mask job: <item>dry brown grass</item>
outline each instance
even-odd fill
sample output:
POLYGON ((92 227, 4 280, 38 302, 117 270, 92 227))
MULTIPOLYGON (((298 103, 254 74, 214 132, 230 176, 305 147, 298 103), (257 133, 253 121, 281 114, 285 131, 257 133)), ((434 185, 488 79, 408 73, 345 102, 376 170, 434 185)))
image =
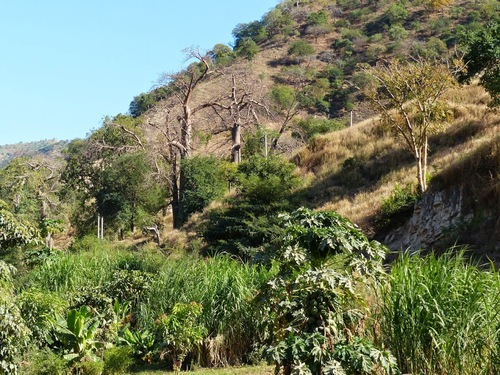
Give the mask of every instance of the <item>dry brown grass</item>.
MULTIPOLYGON (((303 176, 313 176, 313 181, 310 187, 312 205, 319 209, 335 210, 357 223, 370 233, 373 229, 372 223, 383 202, 391 193, 397 184, 403 186, 409 183, 416 183, 417 172, 410 155, 399 140, 383 130, 376 119, 368 119, 344 130, 317 137, 311 141, 309 145, 298 151, 294 159, 303 176)), ((482 186, 476 187, 489 197, 498 197, 500 175, 491 171, 500 171, 499 147, 500 137, 500 111, 488 108, 486 104, 490 99, 482 87, 474 85, 453 89, 447 94, 448 100, 456 118, 430 138, 429 175, 436 180, 430 187, 443 188, 464 182, 464 176, 479 176, 477 181, 482 181, 482 186)))

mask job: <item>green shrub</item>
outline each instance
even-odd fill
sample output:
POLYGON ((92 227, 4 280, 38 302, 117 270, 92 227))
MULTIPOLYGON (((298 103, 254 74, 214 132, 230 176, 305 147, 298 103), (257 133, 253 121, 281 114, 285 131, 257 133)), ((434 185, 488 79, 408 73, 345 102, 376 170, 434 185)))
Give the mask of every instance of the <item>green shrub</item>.
POLYGON ((25 366, 21 367, 20 373, 23 375, 65 375, 69 373, 68 363, 62 356, 54 352, 47 348, 44 348, 36 353, 30 358, 25 366))
POLYGON ((382 339, 388 344, 398 361, 400 368, 404 373, 425 374, 496 374, 500 372, 500 342, 498 332, 500 325, 500 278, 498 272, 481 270, 471 262, 466 260, 464 252, 450 249, 441 258, 433 254, 424 258, 407 254, 400 257, 392 267, 389 280, 382 290, 382 306, 379 320, 382 339))
POLYGON ((275 372, 307 374, 331 373, 336 374, 373 374, 376 368, 382 374, 398 374, 394 359, 389 352, 378 349, 363 332, 363 317, 366 313, 358 308, 364 304, 355 293, 356 285, 379 282, 383 279, 382 261, 385 255, 385 248, 376 242, 371 242, 348 220, 333 212, 316 212, 302 208, 281 217, 281 224, 285 229, 285 235, 273 244, 274 246, 261 256, 266 262, 275 261, 278 268, 277 276, 264 287, 259 300, 264 302, 263 308, 270 310, 268 357, 276 366, 275 372))
POLYGON ((379 228, 383 230, 392 228, 395 225, 401 224, 405 219, 410 217, 413 212, 414 206, 419 196, 417 190, 413 184, 407 184, 404 188, 399 185, 396 185, 395 189, 388 198, 384 200, 379 214, 376 219, 376 223, 379 228))
POLYGON ((196 212, 200 212, 211 202, 216 199, 221 197, 227 190, 227 181, 223 173, 220 162, 214 157, 199 157, 183 160, 181 167, 184 181, 185 181, 184 188, 181 194, 180 210, 181 222, 183 223, 188 219, 190 215, 196 212))
POLYGON ((308 140, 318 134, 322 134, 338 130, 345 128, 345 124, 341 121, 336 119, 325 119, 319 118, 310 117, 303 119, 299 119, 297 122, 297 126, 300 130, 305 140, 308 140))
POLYGON ((324 25, 328 22, 329 18, 328 13, 324 11, 319 11, 321 12, 316 12, 310 13, 307 17, 307 24, 313 26, 319 26, 324 25))
POLYGON ((103 247, 106 246, 107 242, 105 240, 99 239, 94 235, 87 235, 78 239, 71 245, 70 250, 71 251, 76 253, 81 252, 92 252, 97 251, 103 247))
POLYGON ((73 368, 76 372, 79 375, 102 375, 104 367, 104 362, 99 360, 93 361, 95 360, 88 360, 80 362, 79 362, 74 365, 73 368))
POLYGON ((304 40, 300 40, 293 42, 288 50, 288 56, 304 57, 308 56, 313 55, 315 51, 313 46, 311 44, 304 40))
POLYGON ((179 372, 186 357, 190 352, 200 347, 207 332, 206 328, 199 322, 199 317, 203 310, 202 304, 194 302, 188 303, 176 303, 173 307, 169 314, 163 314, 155 321, 162 345, 173 363, 173 368, 176 373, 179 372))
POLYGON ((402 3, 396 3, 394 4, 393 4, 388 8, 384 14, 387 23, 392 26, 393 25, 402 23, 408 16, 408 11, 402 3))
POLYGON ((255 41, 249 38, 244 38, 235 50, 236 55, 244 58, 248 60, 253 60, 258 53, 260 52, 260 48, 255 41))
POLYGON ((21 315, 27 325, 31 330, 33 343, 42 346, 51 342, 51 333, 55 318, 54 314, 63 312, 67 305, 67 301, 54 293, 47 291, 29 289, 21 292, 17 299, 17 303, 20 309, 21 315))
POLYGON ((142 331, 138 329, 132 330, 131 331, 129 327, 125 327, 120 333, 119 340, 120 343, 128 346, 131 350, 133 355, 137 358, 144 362, 148 363, 152 362, 153 356, 153 352, 155 344, 155 336, 147 330, 142 331))
POLYGON ((59 257, 63 253, 59 250, 53 249, 46 247, 36 248, 26 249, 23 254, 24 256, 23 261, 30 269, 38 265, 49 263, 53 261, 59 257))
POLYGON ((114 272, 110 281, 103 285, 103 291, 113 300, 117 300, 124 303, 126 301, 131 302, 135 305, 143 294, 149 287, 153 279, 152 275, 143 271, 137 270, 119 270, 114 272))
POLYGON ((409 37, 408 36, 408 32, 403 26, 397 25, 392 25, 388 31, 389 36, 391 40, 395 41, 399 41, 404 40, 409 37))
POLYGON ((103 354, 104 364, 104 369, 103 374, 108 375, 119 375, 126 374, 128 369, 134 362, 132 356, 134 350, 130 347, 113 347, 105 350, 103 354))

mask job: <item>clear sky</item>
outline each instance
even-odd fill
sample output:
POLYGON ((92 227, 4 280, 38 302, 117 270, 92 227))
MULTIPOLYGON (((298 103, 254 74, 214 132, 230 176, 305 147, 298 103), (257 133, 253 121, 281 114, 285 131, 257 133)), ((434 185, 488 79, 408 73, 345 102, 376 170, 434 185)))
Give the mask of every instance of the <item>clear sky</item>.
POLYGON ((0 145, 49 139, 69 140, 86 137, 91 130, 100 127, 104 116, 127 112, 129 104, 134 96, 150 90, 162 73, 176 73, 185 66, 182 49, 194 46, 206 51, 218 43, 230 44, 233 40, 231 33, 236 25, 259 19, 280 1, 277 0, 38 0, 0 0, 0 145))

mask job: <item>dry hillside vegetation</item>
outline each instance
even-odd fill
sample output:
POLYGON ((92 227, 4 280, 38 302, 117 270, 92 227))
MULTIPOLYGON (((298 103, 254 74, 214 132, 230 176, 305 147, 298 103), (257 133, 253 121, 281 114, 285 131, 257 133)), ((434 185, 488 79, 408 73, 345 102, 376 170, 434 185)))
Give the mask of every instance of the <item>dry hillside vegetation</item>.
MULTIPOLYGON (((320 209, 333 209, 362 226, 365 230, 372 231, 373 220, 379 210, 384 199, 387 198, 397 184, 401 186, 416 182, 416 168, 409 153, 403 148, 401 142, 382 128, 376 118, 357 123, 353 127, 314 138, 309 145, 298 152, 294 158, 303 176, 313 176, 313 181, 309 189, 310 204, 320 209)), ((454 89, 448 93, 448 100, 454 111, 454 119, 448 124, 444 124, 441 130, 431 137, 429 161, 431 184, 433 179, 442 181, 440 188, 461 182, 451 178, 439 178, 445 170, 449 174, 458 168, 461 177, 477 175, 477 171, 464 169, 479 167, 473 163, 462 163, 478 149, 498 150, 500 139, 500 112, 487 107, 488 96, 480 86, 472 85, 454 89)), ((493 158, 491 180, 488 186, 498 189, 499 180, 500 160, 493 158)))

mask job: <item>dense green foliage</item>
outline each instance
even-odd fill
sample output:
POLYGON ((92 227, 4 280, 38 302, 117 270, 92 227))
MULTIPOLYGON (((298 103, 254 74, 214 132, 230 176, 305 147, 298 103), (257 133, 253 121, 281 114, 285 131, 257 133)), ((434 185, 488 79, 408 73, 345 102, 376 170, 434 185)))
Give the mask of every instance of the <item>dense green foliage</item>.
MULTIPOLYGON (((439 257, 402 256, 386 275, 382 266, 386 248, 369 240, 352 222, 334 212, 294 209, 304 203, 295 169, 280 152, 291 155, 298 145, 308 141, 319 155, 328 147, 326 137, 315 136, 344 128, 347 113, 354 108, 359 120, 372 115, 364 101, 373 81, 366 72, 381 59, 395 62, 392 71, 409 66, 406 82, 416 83, 395 107, 406 110, 418 103, 416 93, 432 102, 421 102, 424 112, 402 113, 417 124, 440 125, 452 112, 448 106, 436 107, 437 102, 424 90, 436 84, 438 66, 433 63, 457 45, 464 49, 468 69, 463 79, 478 77, 497 105, 499 89, 498 0, 466 2, 438 1, 307 1, 284 0, 257 21, 236 25, 233 48, 218 43, 206 55, 193 49, 187 55, 195 61, 179 74, 167 75, 158 87, 133 99, 128 114, 109 117, 85 139, 69 142, 62 158, 16 158, 0 171, 0 373, 55 374, 124 374, 131 364, 157 363, 172 369, 272 362, 285 374, 396 374, 400 371, 427 374, 494 374, 499 372, 499 274, 466 262, 462 253, 439 257), (222 162, 230 154, 220 139, 231 130, 232 147, 241 147, 243 163, 237 164, 222 162), (434 62, 426 67, 432 79, 426 85, 414 70, 418 57, 434 62), (188 223, 178 231, 164 231, 172 217, 165 209, 177 199, 175 224, 188 223), (158 230, 158 244, 149 243, 136 227, 158 230), (106 240, 95 239, 97 216, 104 217, 106 240), (38 247, 38 231, 46 240, 47 247, 38 247), (51 240, 59 235, 63 241, 54 250, 51 240), (216 157, 202 154, 211 149, 216 157)), ((331 201, 350 200, 354 191, 367 181, 376 189, 388 179, 400 151, 377 143, 369 156, 360 157, 351 149, 339 160, 337 171, 315 186, 329 196, 316 207, 327 207, 331 201)), ((375 224, 379 233, 412 212, 417 195, 411 185, 398 186, 384 202, 375 224)), ((473 204, 499 195, 495 162, 476 175, 481 187, 473 190, 473 204)), ((318 164, 310 168, 326 175, 330 169, 318 164)), ((58 147, 49 143, 41 152, 48 155, 58 147)), ((387 134, 375 127, 367 130, 382 138, 387 134)), ((432 152, 443 152, 432 144, 441 140, 431 139, 432 152)), ((494 160, 496 153, 488 151, 488 160, 494 160)), ((469 162, 484 165, 485 158, 469 162)), ((477 125, 471 121, 464 133, 477 125)), ((375 93, 387 93, 387 85, 375 93)))
POLYGON ((281 230, 276 224, 276 213, 289 209, 291 194, 294 188, 298 186, 298 179, 293 174, 294 168, 293 164, 285 162, 282 158, 271 156, 267 158, 257 155, 250 157, 239 165, 235 185, 237 190, 236 195, 228 198, 226 206, 211 211, 209 219, 203 232, 203 236, 208 244, 207 251, 211 253, 226 252, 247 259, 252 256, 256 249, 269 243, 274 237, 278 236, 281 230))
POLYGON ((228 182, 225 175, 220 161, 212 157, 192 157, 194 158, 182 160, 182 175, 185 180, 184 189, 181 193, 180 200, 180 222, 183 223, 188 219, 190 215, 196 212, 201 212, 208 204, 222 196, 227 191, 228 182))
POLYGON ((360 308, 362 304, 355 291, 359 283, 378 283, 383 275, 381 262, 384 257, 384 248, 376 242, 370 242, 348 220, 333 212, 314 212, 303 208, 281 217, 281 224, 285 229, 284 236, 278 240, 270 256, 278 265, 278 273, 263 292, 262 297, 265 308, 270 310, 270 344, 267 349, 268 356, 276 365, 276 371, 283 367, 284 373, 314 374, 335 373, 371 374, 377 371, 387 374, 397 374, 398 370, 390 353, 378 350, 366 335, 362 327, 366 314, 360 308))
POLYGON ((0 251, 10 248, 29 244, 38 240, 38 233, 36 229, 27 224, 16 219, 16 217, 7 209, 7 205, 0 199, 0 251))

